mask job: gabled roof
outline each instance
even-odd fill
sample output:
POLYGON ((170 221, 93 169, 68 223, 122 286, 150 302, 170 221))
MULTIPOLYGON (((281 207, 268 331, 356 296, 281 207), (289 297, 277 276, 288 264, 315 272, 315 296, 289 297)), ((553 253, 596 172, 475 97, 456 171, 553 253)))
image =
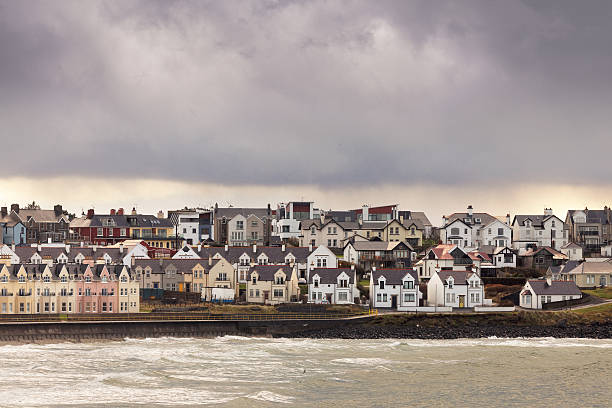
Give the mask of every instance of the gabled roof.
MULTIPOLYGON (((250 259, 257 259, 261 254, 265 254, 270 263, 277 264, 283 263, 288 254, 292 254, 297 263, 305 263, 310 253, 309 247, 287 247, 283 253, 282 246, 274 246, 267 247, 261 246, 257 246, 255 252, 253 252, 252 246, 231 246, 226 252, 224 247, 202 247, 198 255, 202 258, 208 259, 209 257, 213 257, 217 253, 231 263, 238 263, 241 256, 246 253, 250 259)), ((193 250, 197 253, 197 247, 193 250)))
POLYGON ((406 246, 409 250, 413 250, 411 246, 408 243, 399 241, 392 242, 386 241, 356 241, 351 244, 355 250, 360 251, 391 251, 402 245, 406 246))
POLYGON ((568 210, 568 214, 573 221, 573 217, 576 212, 584 212, 586 215, 586 223, 596 223, 605 225, 609 224, 607 216, 606 211, 602 210, 596 210, 587 209, 583 210, 568 210))
POLYGON ((317 274, 320 278, 320 284, 336 284, 339 276, 343 273, 349 276, 349 284, 354 284, 355 271, 350 268, 314 268, 310 273, 309 279, 311 284, 313 281, 313 277, 317 274))
POLYGON ((582 246, 579 245, 573 242, 570 242, 568 243, 561 248, 563 249, 582 249, 582 246))
POLYGON ((475 272, 467 271, 457 271, 443 270, 438 272, 437 272, 440 279, 444 282, 448 280, 448 278, 452 276, 455 285, 468 285, 467 280, 474 275, 479 276, 475 272))
MULTIPOLYGON (((224 217, 229 220, 239 214, 247 218, 250 215, 254 215, 262 219, 268 217, 268 208, 242 208, 230 207, 228 208, 216 208, 214 214, 215 218, 222 218, 224 217)), ((270 217, 272 217, 272 210, 270 210, 270 217)))
POLYGON ((14 212, 17 216, 23 223, 27 222, 31 218, 33 218, 35 222, 39 223, 43 222, 48 223, 56 223, 63 219, 68 223, 69 221, 69 217, 63 213, 58 215, 56 213, 54 210, 32 209, 20 209, 18 213, 14 212))
POLYGON ((528 282, 531 287, 536 295, 582 295, 580 290, 573 281, 551 281, 551 285, 548 285, 547 280, 529 280, 528 282))
POLYGON ((294 268, 290 266, 284 265, 254 265, 249 270, 249 280, 251 277, 252 273, 256 272, 259 276, 258 280, 265 281, 274 281, 274 276, 280 269, 284 272, 286 276, 286 280, 290 280, 293 274, 294 268))
POLYGON ((418 282, 418 273, 414 269, 406 268, 400 268, 396 269, 388 268, 380 268, 372 271, 372 279, 375 283, 381 278, 379 277, 384 277, 387 285, 401 285, 403 282, 403 278, 408 274, 413 278, 415 282, 418 282))
POLYGON ((571 275, 588 273, 595 274, 608 274, 612 275, 612 263, 607 261, 602 262, 583 262, 576 265, 573 264, 568 266, 567 263, 563 271, 564 274, 571 274, 571 275))
POLYGON ((462 220, 464 223, 466 218, 472 220, 468 225, 479 225, 481 226, 489 224, 493 221, 497 220, 497 218, 487 213, 474 213, 470 216, 467 212, 462 212, 458 213, 454 213, 447 217, 448 222, 449 224, 454 221, 458 219, 462 220), (480 219, 480 223, 475 222, 476 219, 480 219))
POLYGON ((455 258, 450 254, 456 247, 460 250, 465 253, 465 251, 453 244, 440 244, 430 249, 427 253, 433 252, 437 259, 441 260, 444 259, 448 260, 452 260, 455 258))
POLYGON ((568 257, 564 254, 550 247, 539 247, 534 250, 531 248, 522 256, 529 257, 534 256, 542 252, 548 252, 551 256, 552 254, 553 259, 568 259, 568 257))

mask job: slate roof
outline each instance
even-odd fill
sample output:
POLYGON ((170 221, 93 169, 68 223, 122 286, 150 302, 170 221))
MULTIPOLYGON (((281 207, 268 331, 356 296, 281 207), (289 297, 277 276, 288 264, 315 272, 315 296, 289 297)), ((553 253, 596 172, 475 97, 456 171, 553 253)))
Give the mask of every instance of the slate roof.
POLYGON ((395 269, 391 268, 380 268, 372 271, 372 281, 377 282, 381 276, 385 276, 385 281, 387 285, 400 285, 403 283, 402 280, 407 274, 411 275, 415 282, 418 282, 418 273, 414 269, 402 268, 395 269))
POLYGON ((553 259, 568 259, 568 257, 564 254, 550 247, 540 247, 535 250, 535 252, 531 247, 529 251, 525 252, 522 256, 529 257, 534 256, 543 251, 550 253, 553 257, 553 259))
POLYGON ((530 219, 532 223, 532 225, 536 228, 542 228, 545 220, 554 216, 538 215, 515 215, 514 219, 519 225, 524 226, 524 224, 525 220, 530 219))
POLYGON ((477 218, 481 220, 479 224, 475 224, 475 221, 470 222, 468 225, 479 225, 484 226, 494 221, 498 220, 497 218, 487 213, 475 213, 471 216, 466 212, 459 213, 454 213, 447 217, 447 225, 454 221, 458 219, 464 222, 465 218, 473 220, 477 218))
POLYGON ((603 262, 583 262, 570 268, 569 268, 567 264, 563 270, 563 274, 569 274, 573 275, 578 274, 583 274, 587 273, 592 274, 608 274, 612 275, 612 263, 605 261, 603 262))
MULTIPOLYGON (((216 218, 222 218, 224 217, 229 220, 239 214, 247 217, 250 215, 254 215, 262 219, 268 216, 268 208, 244 208, 230 207, 228 208, 219 208, 215 209, 214 216, 216 218)), ((271 216, 272 218, 272 210, 270 210, 271 216)))
POLYGON ((59 222, 62 217, 68 222, 69 222, 68 216, 64 214, 56 215, 55 210, 31 209, 21 209, 16 214, 19 218, 24 223, 31 218, 33 218, 35 222, 39 223, 43 222, 50 223, 55 223, 59 222))
POLYGON ((249 280, 253 272, 257 272, 259 276, 258 280, 265 281, 274 281, 274 275, 279 269, 283 271, 286 275, 286 280, 290 280, 293 274, 293 267, 285 265, 254 265, 249 270, 249 280))
POLYGON ((349 276, 349 284, 355 284, 354 277, 356 272, 350 268, 314 268, 310 273, 309 279, 311 284, 313 281, 313 277, 317 274, 320 278, 320 284, 336 284, 338 278, 340 274, 344 273, 349 276))
POLYGON ((357 220, 357 215, 355 212, 351 211, 329 211, 325 213, 325 218, 328 219, 333 219, 338 222, 356 222, 357 220))
POLYGON ((356 241, 350 244, 358 251, 391 251, 395 249, 399 244, 403 244, 407 246, 411 250, 413 250, 411 246, 408 243, 399 241, 392 242, 384 241, 356 241))
MULTIPOLYGON (((268 257, 269 263, 278 264, 285 262, 285 258, 290 252, 295 258, 297 263, 305 263, 310 252, 308 247, 287 247, 283 253, 282 246, 257 246, 254 253, 252 246, 230 246, 226 252, 224 247, 202 247, 198 255, 202 258, 208 259, 210 257, 214 257, 217 253, 231 263, 238 263, 240 258, 243 254, 247 254, 252 259, 256 259, 263 253, 268 257)), ((197 254, 197 247, 193 249, 197 254)), ((313 251, 317 248, 313 247, 313 251)))
POLYGON ((564 249, 571 249, 575 248, 578 249, 582 249, 582 246, 579 245, 573 242, 570 242, 568 243, 561 248, 564 249))
POLYGON ((438 275, 443 282, 447 280, 448 278, 452 276, 454 281, 454 285, 468 285, 467 280, 473 275, 478 275, 474 272, 468 271, 451 271, 443 270, 439 272, 438 271, 438 275))
POLYGON ((431 222, 425 214, 424 212, 411 211, 410 214, 410 220, 417 220, 421 222, 423 226, 432 226, 431 222))
POLYGON ((580 290, 573 281, 552 281, 550 287, 546 280, 528 280, 529 284, 533 290, 536 295, 582 295, 580 290))
POLYGON ((12 227, 21 222, 17 216, 12 212, 8 212, 5 216, 0 218, 0 223, 3 223, 10 227, 12 227))

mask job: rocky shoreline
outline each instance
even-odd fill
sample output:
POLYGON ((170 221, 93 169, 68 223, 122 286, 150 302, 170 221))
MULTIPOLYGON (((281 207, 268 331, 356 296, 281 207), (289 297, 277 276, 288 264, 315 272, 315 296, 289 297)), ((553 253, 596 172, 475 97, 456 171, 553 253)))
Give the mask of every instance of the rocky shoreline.
POLYGON ((441 339, 476 338, 498 337, 503 338, 538 337, 612 339, 612 322, 583 325, 566 325, 562 324, 551 326, 529 325, 521 326, 517 325, 497 326, 460 326, 448 327, 396 325, 377 326, 373 325, 358 325, 321 329, 299 331, 282 337, 299 338, 328 339, 376 339, 393 338, 416 339, 441 339))

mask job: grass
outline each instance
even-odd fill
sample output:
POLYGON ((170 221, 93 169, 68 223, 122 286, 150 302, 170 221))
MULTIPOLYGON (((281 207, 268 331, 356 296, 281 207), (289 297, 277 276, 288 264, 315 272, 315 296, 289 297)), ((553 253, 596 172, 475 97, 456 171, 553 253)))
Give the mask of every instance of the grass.
POLYGON ((368 279, 366 280, 361 280, 360 279, 359 284, 365 287, 369 287, 370 283, 370 280, 368 279))
POLYGON ((579 309, 574 311, 574 313, 576 313, 584 315, 589 315, 604 314, 609 316, 607 317, 612 317, 612 303, 604 303, 606 304, 602 304, 587 308, 579 309))
POLYGON ((604 288, 600 288, 593 290, 584 290, 585 293, 602 298, 608 299, 612 299, 612 287, 606 287, 604 288))

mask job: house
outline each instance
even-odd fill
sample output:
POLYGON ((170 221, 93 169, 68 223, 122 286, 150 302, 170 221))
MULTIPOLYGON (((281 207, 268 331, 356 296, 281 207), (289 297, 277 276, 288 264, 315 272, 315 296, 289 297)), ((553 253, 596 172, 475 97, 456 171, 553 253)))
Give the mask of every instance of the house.
POLYGON ((523 267, 540 270, 546 270, 552 266, 558 266, 564 264, 568 259, 568 257, 562 253, 550 247, 542 247, 538 248, 529 248, 524 254, 519 254, 518 261, 519 267, 523 267))
POLYGON ((513 249, 523 249, 539 247, 550 247, 559 250, 569 243, 569 234, 565 224, 562 220, 554 215, 551 208, 544 208, 544 214, 534 215, 516 215, 513 220, 512 224, 513 238, 513 249))
POLYGON ((1 239, 0 242, 9 245, 21 245, 26 243, 26 227, 15 213, 8 213, 7 207, 1 207, 0 212, 0 235, 1 239))
POLYGON ((220 208, 216 204, 213 211, 213 238, 215 242, 232 246, 245 246, 253 244, 260 245, 269 245, 271 236, 273 232, 273 227, 272 222, 275 215, 269 206, 266 208, 234 208, 236 207, 220 208))
POLYGON ((70 226, 75 235, 74 240, 89 244, 104 245, 114 245, 128 239, 142 240, 150 247, 167 249, 176 248, 177 238, 175 234, 175 228, 170 219, 157 216, 138 214, 133 207, 131 214, 125 214, 121 207, 118 211, 112 209, 109 214, 95 214, 93 209, 89 209, 86 215, 71 221, 70 226))
POLYGON ((373 267, 394 268, 402 268, 411 266, 413 249, 408 243, 404 242, 368 241, 356 241, 350 242, 344 247, 344 261, 357 265, 364 269, 368 270, 373 267))
POLYGON ((279 236, 282 241, 285 241, 291 238, 298 238, 302 235, 301 228, 301 222, 307 220, 320 219, 320 211, 314 208, 314 202, 292 202, 286 203, 279 203, 276 213, 275 228, 274 235, 279 236))
MULTIPOLYGON (((569 242, 560 249, 560 252, 567 256, 569 260, 574 261, 579 261, 584 259, 583 254, 583 248, 579 245, 573 242, 569 242)), ((603 249, 605 247, 602 247, 602 251, 603 249)), ((605 255, 602 253, 603 257, 605 255)))
MULTIPOLYGON (((432 224, 424 212, 412 211, 398 211, 398 215, 400 219, 400 222, 404 223, 405 225, 413 222, 420 227, 422 227, 422 237, 428 239, 432 237, 433 228, 432 224)), ((412 242, 409 243, 414 246, 412 242)))
POLYGON ((310 245, 314 247, 325 246, 332 248, 343 248, 347 239, 354 235, 354 231, 359 228, 358 222, 347 222, 337 221, 327 217, 323 223, 320 219, 302 220, 300 226, 301 233, 300 242, 301 247, 310 245))
POLYGON ((555 281, 549 278, 545 280, 528 280, 524 286, 520 293, 520 300, 519 305, 524 308, 531 309, 541 309, 543 303, 548 303, 576 299, 582 298, 582 294, 580 290, 573 281, 555 281))
POLYGON ((211 234, 211 211, 203 208, 186 208, 179 210, 168 210, 168 218, 176 228, 180 236, 190 245, 197 244, 210 238, 211 234))
POLYGON ((586 253, 600 253, 601 247, 606 245, 612 242, 612 211, 608 206, 604 206, 603 210, 591 210, 587 208, 583 210, 568 210, 565 222, 569 231, 569 240, 581 245, 586 253))
POLYGON ((481 253, 487 254, 490 259, 494 269, 495 269, 495 274, 487 274, 483 271, 481 274, 482 277, 489 276, 498 276, 502 272, 503 268, 516 268, 517 262, 517 257, 516 253, 512 249, 507 246, 502 247, 486 246, 482 246, 479 251, 481 253))
POLYGON ((612 286, 612 260, 608 260, 601 262, 583 262, 572 265, 566 265, 560 272, 560 276, 562 280, 574 282, 579 288, 586 288, 598 286, 612 286))
POLYGON ((504 222, 496 217, 490 215, 486 213, 474 213, 472 205, 468 205, 466 213, 454 213, 447 217, 443 217, 443 225, 440 231, 440 238, 443 244, 453 244, 463 248, 478 248, 483 245, 504 246, 510 246, 512 242, 512 230, 509 224, 509 215, 507 215, 504 222))
POLYGON ((309 277, 314 269, 321 268, 338 268, 338 258, 328 247, 324 246, 320 246, 310 253, 307 258, 307 271, 306 276, 298 275, 298 279, 302 280, 303 279, 310 281, 309 277))
POLYGON ((600 252, 602 257, 612 257, 612 244, 606 244, 608 245, 603 245, 601 248, 601 252, 600 252))
POLYGON ((308 284, 309 303, 316 303, 341 304, 350 304, 355 303, 355 299, 359 297, 359 291, 357 287, 357 279, 354 267, 350 268, 316 268, 311 271, 308 284))
POLYGON ((435 272, 427 284, 427 301, 430 306, 440 306, 458 308, 470 308, 478 306, 482 306, 491 303, 485 301, 484 285, 478 274, 468 271, 462 271, 442 270, 444 271, 435 272))
POLYGON ((282 265, 255 265, 250 268, 249 273, 249 279, 247 282, 247 302, 273 305, 298 301, 300 292, 298 284, 296 266, 282 265))
POLYGON ((47 210, 41 209, 33 203, 32 208, 21 209, 18 204, 11 204, 11 213, 26 229, 26 243, 55 242, 63 242, 69 238, 69 229, 70 217, 68 213, 64 211, 61 205, 55 205, 53 210, 47 210))
POLYGON ((370 299, 370 305, 374 308, 391 308, 400 311, 415 311, 419 305, 419 301, 422 297, 419 287, 418 275, 416 271, 412 269, 400 268, 396 269, 390 268, 373 268, 370 277, 369 295, 370 299))
POLYGON ((481 263, 485 262, 491 263, 491 259, 487 254, 478 252, 468 252, 463 248, 453 244, 441 244, 429 249, 426 253, 424 257, 415 264, 415 268, 418 272, 419 280, 429 280, 437 271, 446 270, 470 271, 479 272, 481 263))

